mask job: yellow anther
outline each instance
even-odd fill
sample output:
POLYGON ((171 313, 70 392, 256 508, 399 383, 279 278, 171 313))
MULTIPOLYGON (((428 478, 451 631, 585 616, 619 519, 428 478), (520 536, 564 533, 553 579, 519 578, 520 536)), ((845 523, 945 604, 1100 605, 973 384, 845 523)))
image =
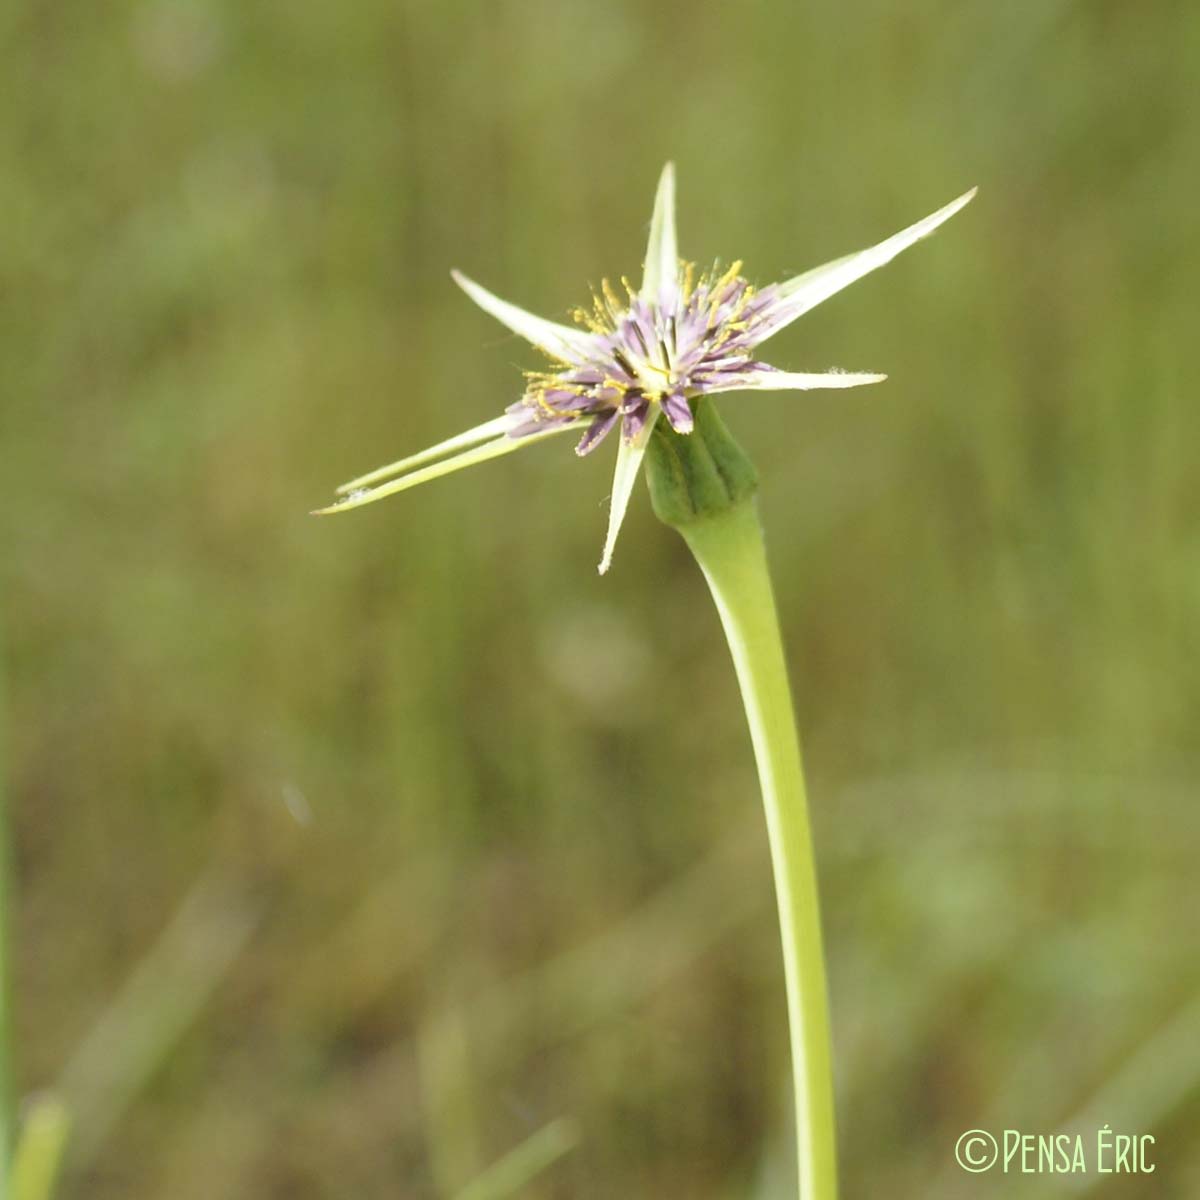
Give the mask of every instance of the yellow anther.
POLYGON ((714 292, 720 292, 732 282, 736 279, 743 266, 742 260, 736 260, 714 285, 714 292))
POLYGON ((603 297, 593 289, 592 301, 593 305, 593 312, 592 319, 595 325, 595 331, 604 333, 611 332, 615 327, 613 315, 603 297))
POLYGON ((572 315, 576 322, 584 326, 594 333, 604 333, 609 331, 607 326, 603 324, 597 317, 580 307, 573 310, 572 315))
POLYGON ((526 393, 527 399, 532 399, 537 406, 546 414, 556 415, 556 410, 547 402, 543 389, 538 389, 526 393))
POLYGON ((739 321, 741 316, 754 293, 755 289, 751 285, 747 285, 739 297, 735 306, 730 315, 729 322, 731 326, 736 322, 744 329, 744 324, 739 321))
POLYGON ((611 286, 607 278, 601 281, 601 286, 604 298, 609 308, 610 314, 615 322, 618 315, 625 307, 616 295, 611 286))
POLYGON ((689 302, 694 291, 695 285, 695 263, 688 261, 683 263, 682 291, 684 304, 689 302))

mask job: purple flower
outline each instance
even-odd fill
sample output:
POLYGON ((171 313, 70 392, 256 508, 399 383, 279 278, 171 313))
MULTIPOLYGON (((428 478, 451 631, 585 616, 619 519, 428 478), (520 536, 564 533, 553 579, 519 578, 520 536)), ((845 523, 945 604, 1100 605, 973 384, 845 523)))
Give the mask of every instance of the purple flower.
POLYGON ((885 375, 841 372, 793 373, 771 366, 756 356, 759 345, 827 298, 887 262, 945 222, 974 197, 974 189, 929 216, 874 247, 830 262, 784 282, 757 289, 741 274, 742 262, 701 272, 678 257, 674 211, 674 169, 668 163, 659 181, 641 288, 621 279, 621 294, 605 280, 588 309, 575 310, 576 328, 544 320, 503 300, 455 270, 452 277, 481 308, 543 351, 551 362, 547 369, 528 373, 524 395, 499 418, 340 487, 341 499, 322 513, 344 511, 557 434, 572 431, 583 434, 576 448, 581 456, 594 450, 616 427, 621 429, 601 573, 606 571, 648 441, 661 414, 680 435, 692 431, 692 400, 701 396, 739 390, 799 390, 852 387, 882 381, 885 375))

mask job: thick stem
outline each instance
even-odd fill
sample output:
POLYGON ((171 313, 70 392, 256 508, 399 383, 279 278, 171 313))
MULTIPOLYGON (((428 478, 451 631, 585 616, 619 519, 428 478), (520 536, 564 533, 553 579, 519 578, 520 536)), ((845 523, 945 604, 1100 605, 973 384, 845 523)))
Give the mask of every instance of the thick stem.
POLYGON ((755 471, 708 402, 700 399, 694 406, 695 430, 688 436, 675 435, 661 422, 648 450, 648 480, 656 513, 681 533, 703 571, 717 607, 732 654, 753 743, 767 823, 779 913, 791 1039, 800 1193, 803 1200, 835 1200, 837 1191, 835 1126, 827 993, 814 858, 798 739, 778 619, 754 497, 757 485, 755 471))
POLYGON ((835 1126, 827 994, 815 866, 798 738, 775 604, 756 505, 749 497, 721 514, 703 518, 678 527, 706 576, 731 650, 753 742, 768 829, 778 905, 788 1005, 795 1098, 800 1191, 803 1200, 833 1200, 837 1192, 835 1126))

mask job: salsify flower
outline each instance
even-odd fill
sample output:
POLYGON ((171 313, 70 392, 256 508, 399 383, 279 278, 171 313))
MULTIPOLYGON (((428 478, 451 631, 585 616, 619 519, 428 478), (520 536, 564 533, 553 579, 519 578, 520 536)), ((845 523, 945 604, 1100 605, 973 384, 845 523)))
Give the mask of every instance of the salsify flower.
POLYGON ((800 390, 853 387, 883 381, 883 374, 846 372, 798 373, 781 370, 757 358, 757 347, 818 304, 885 263, 944 223, 972 199, 975 189, 872 248, 842 257, 783 282, 756 289, 743 275, 741 261, 698 273, 693 263, 679 260, 676 240, 674 169, 669 162, 661 173, 640 289, 621 279, 622 296, 606 279, 588 309, 575 310, 576 328, 540 318, 500 298, 455 270, 452 278, 480 307, 542 351, 551 360, 547 369, 527 373, 525 393, 499 417, 341 486, 339 500, 319 513, 342 512, 563 433, 582 432, 576 453, 589 454, 617 427, 620 433, 607 534, 599 570, 606 571, 653 428, 662 416, 679 435, 692 432, 692 401, 707 395, 743 390, 800 390))

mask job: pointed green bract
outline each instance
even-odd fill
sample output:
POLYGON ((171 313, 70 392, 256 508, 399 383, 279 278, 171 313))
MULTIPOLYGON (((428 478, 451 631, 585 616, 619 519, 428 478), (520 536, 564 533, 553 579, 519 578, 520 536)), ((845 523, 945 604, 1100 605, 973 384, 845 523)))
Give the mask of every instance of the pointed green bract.
POLYGON ((605 574, 610 566, 615 545, 650 437, 661 410, 658 406, 652 406, 644 425, 632 440, 620 439, 610 504, 609 522, 601 561, 598 568, 599 574, 605 574))
POLYGON ((569 431, 578 431, 590 423, 580 419, 565 426, 557 426, 515 438, 505 434, 481 445, 450 458, 419 469, 378 487, 351 491, 335 503, 325 508, 314 510, 313 515, 330 515, 365 506, 386 497, 463 469, 524 448, 529 445, 569 431))
POLYGON ((457 270, 450 272, 453 279, 475 303, 512 331, 556 358, 568 363, 576 363, 584 359, 591 352, 593 339, 590 334, 539 317, 498 297, 457 270))
POLYGON ((677 288, 679 261, 675 217, 675 180, 673 163, 668 162, 663 169, 658 185, 648 241, 641 294, 649 302, 660 303, 673 294, 677 288))
POLYGON ((339 486, 336 491, 340 495, 371 486, 392 477, 445 457, 456 451, 467 449, 506 433, 514 423, 511 415, 507 414, 482 424, 415 454, 374 470, 339 486))
POLYGON ((817 305, 864 276, 885 265, 907 248, 934 232, 937 228, 965 206, 975 196, 977 189, 973 188, 939 210, 871 248, 845 256, 808 271, 779 285, 778 289, 785 314, 772 330, 772 335, 817 305))
POLYGON ((859 373, 835 371, 820 373, 800 373, 770 370, 758 372, 746 372, 730 381, 728 385, 710 387, 705 394, 744 390, 759 390, 764 391, 791 390, 845 389, 886 381, 887 375, 876 373, 859 373))

